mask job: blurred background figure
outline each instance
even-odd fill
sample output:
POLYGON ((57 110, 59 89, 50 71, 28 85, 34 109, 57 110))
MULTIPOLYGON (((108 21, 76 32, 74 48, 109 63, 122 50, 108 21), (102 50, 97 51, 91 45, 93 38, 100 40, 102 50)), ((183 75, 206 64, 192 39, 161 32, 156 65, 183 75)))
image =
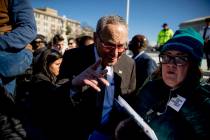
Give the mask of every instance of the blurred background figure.
POLYGON ((46 37, 45 36, 41 34, 37 34, 36 38, 31 42, 32 47, 33 45, 33 50, 34 50, 45 47, 47 42, 46 41, 46 37))
POLYGON ((163 45, 171 38, 172 38, 173 34, 174 34, 173 30, 169 28, 167 23, 164 23, 162 26, 163 29, 159 32, 157 39, 157 50, 160 51, 163 45))
POLYGON ((65 49, 64 41, 64 37, 59 34, 57 34, 53 37, 52 41, 52 45, 51 43, 52 47, 51 45, 52 49, 54 49, 58 51, 62 54, 64 53, 66 48, 65 49))
POLYGON ((78 45, 79 47, 88 46, 94 44, 94 40, 92 36, 91 36, 86 35, 82 36, 78 38, 77 39, 78 45))
POLYGON ((206 24, 205 27, 203 27, 202 31, 201 29, 201 34, 204 40, 204 51, 207 62, 207 68, 209 71, 210 67, 210 18, 206 18, 205 21, 206 24))
POLYGON ((44 35, 38 34, 37 34, 36 38, 31 42, 32 48, 34 52, 33 53, 33 57, 36 58, 36 56, 40 54, 42 51, 46 49, 46 43, 47 45, 46 38, 44 35))
POLYGON ((47 44, 46 37, 43 35, 39 34, 38 33, 36 37, 31 43, 33 50, 33 62, 31 68, 32 73, 36 73, 36 69, 40 67, 40 65, 41 64, 37 63, 40 56, 43 51, 47 49, 47 44))
POLYGON ((70 49, 77 48, 77 43, 76 39, 72 38, 69 38, 68 41, 68 48, 66 49, 70 49))
POLYGON ((144 82, 146 78, 150 75, 156 70, 157 66, 156 62, 150 56, 146 54, 145 49, 146 49, 148 45, 148 41, 146 37, 143 35, 138 34, 133 37, 129 44, 129 48, 132 52, 133 54, 132 58, 135 60, 136 66, 136 89, 140 88, 144 82))

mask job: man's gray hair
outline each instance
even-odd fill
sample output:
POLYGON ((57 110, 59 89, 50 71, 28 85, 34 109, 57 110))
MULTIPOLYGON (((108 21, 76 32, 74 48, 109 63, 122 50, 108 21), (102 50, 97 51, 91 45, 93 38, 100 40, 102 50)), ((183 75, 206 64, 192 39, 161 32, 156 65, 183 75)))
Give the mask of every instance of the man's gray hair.
POLYGON ((128 27, 126 22, 124 18, 120 16, 116 15, 112 15, 114 16, 104 16, 99 19, 97 23, 96 32, 96 33, 100 33, 104 28, 106 26, 108 25, 106 24, 121 24, 126 26, 124 27, 128 27))

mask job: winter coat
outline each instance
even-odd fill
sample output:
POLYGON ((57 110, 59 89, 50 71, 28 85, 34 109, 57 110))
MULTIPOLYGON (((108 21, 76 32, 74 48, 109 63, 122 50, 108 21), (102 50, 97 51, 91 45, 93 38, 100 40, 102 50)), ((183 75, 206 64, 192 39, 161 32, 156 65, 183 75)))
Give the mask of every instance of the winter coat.
POLYGON ((47 140, 70 139, 74 139, 72 138, 76 137, 76 129, 74 124, 74 120, 73 118, 74 114, 69 95, 70 87, 70 82, 62 83, 64 84, 60 86, 55 83, 55 81, 50 80, 47 76, 42 73, 39 73, 32 78, 31 85, 31 89, 30 94, 28 99, 27 99, 29 104, 27 105, 29 106, 28 111, 28 122, 31 126, 29 128, 28 132, 31 132, 30 137, 35 140, 37 135, 40 135, 41 138, 47 140))
POLYGON ((22 122, 19 120, 18 115, 17 109, 13 98, 11 95, 6 92, 5 88, 1 85, 0 86, 0 140, 25 140, 26 138, 26 131, 23 129, 22 122))
POLYGON ((210 138, 210 98, 209 85, 204 85, 206 86, 200 84, 196 85, 192 85, 187 82, 175 90, 171 90, 168 86, 165 85, 162 79, 158 79, 156 80, 152 80, 143 86, 139 93, 138 98, 138 104, 136 110, 152 128, 156 134, 159 140, 187 140, 185 139, 197 140, 199 139, 206 140, 210 138), (171 106, 167 105, 173 97, 177 97, 180 95, 186 99, 180 110, 176 112, 171 106))

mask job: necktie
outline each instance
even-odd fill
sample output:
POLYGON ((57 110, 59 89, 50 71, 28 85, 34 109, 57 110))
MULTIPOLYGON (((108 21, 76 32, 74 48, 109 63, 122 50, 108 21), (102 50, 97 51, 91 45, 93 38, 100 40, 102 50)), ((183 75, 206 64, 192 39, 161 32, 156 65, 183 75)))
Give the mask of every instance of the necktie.
POLYGON ((207 32, 208 27, 205 27, 204 29, 203 38, 205 41, 205 37, 207 32))
POLYGON ((104 124, 106 124, 108 122, 109 118, 109 114, 112 108, 114 96, 114 88, 113 73, 113 68, 111 67, 106 67, 106 68, 108 71, 106 79, 109 81, 110 85, 107 87, 105 87, 104 98, 103 104, 102 117, 101 123, 104 124))

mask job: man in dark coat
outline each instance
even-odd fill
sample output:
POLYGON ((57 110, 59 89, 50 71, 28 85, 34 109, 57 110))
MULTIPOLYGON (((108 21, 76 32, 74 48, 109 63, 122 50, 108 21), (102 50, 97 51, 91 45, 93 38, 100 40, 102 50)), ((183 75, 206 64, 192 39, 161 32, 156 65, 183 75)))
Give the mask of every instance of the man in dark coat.
POLYGON ((116 124, 122 116, 116 108, 114 100, 119 95, 131 100, 132 94, 135 89, 136 84, 135 69, 135 64, 132 59, 125 55, 125 51, 127 46, 128 34, 127 24, 123 18, 119 16, 103 16, 98 22, 96 31, 94 35, 95 45, 88 47, 84 47, 66 51, 64 55, 63 61, 61 65, 60 74, 60 79, 65 78, 69 78, 72 82, 72 86, 70 91, 70 95, 74 104, 76 109, 78 109, 78 117, 79 121, 82 125, 83 132, 85 132, 87 137, 91 140, 98 139, 105 139, 109 140, 113 135, 116 124))
POLYGON ((207 63, 207 68, 209 71, 210 67, 210 18, 206 18, 205 21, 206 24, 204 28, 202 29, 201 34, 204 40, 204 46, 203 49, 204 47, 204 52, 206 57, 207 63))
POLYGON ((129 47, 129 48, 133 53, 133 59, 135 60, 136 66, 136 84, 137 90, 142 86, 147 77, 153 73, 157 68, 157 64, 156 63, 145 51, 147 47, 148 43, 148 42, 145 36, 138 34, 140 35, 135 35, 130 42, 129 47))

